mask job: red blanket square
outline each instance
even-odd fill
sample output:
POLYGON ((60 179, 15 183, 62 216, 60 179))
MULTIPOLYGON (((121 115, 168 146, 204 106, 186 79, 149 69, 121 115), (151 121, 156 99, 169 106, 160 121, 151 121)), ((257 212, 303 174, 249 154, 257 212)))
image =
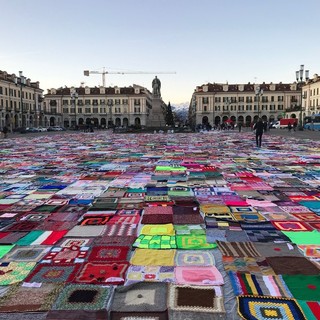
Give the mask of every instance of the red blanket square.
POLYGON ((127 261, 127 256, 129 251, 129 247, 123 246, 94 246, 92 249, 88 259, 88 261, 94 262, 111 261, 127 261))
POLYGON ((92 263, 90 262, 85 264, 77 276, 75 282, 79 283, 98 284, 108 284, 119 285, 124 284, 126 272, 129 265, 129 262, 120 262, 98 263, 92 263))

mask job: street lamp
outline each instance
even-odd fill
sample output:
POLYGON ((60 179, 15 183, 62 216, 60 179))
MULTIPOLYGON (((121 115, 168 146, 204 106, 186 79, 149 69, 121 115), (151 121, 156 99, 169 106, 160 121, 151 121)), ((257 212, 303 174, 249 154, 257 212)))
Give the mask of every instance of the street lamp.
POLYGON ((108 99, 107 104, 109 108, 109 118, 110 116, 108 123, 109 121, 108 125, 109 127, 109 123, 112 128, 113 126, 112 111, 113 101, 112 99, 108 99))
POLYGON ((23 76, 23 71, 19 71, 19 78, 17 77, 15 77, 15 84, 20 86, 20 107, 19 111, 21 112, 21 127, 24 127, 25 125, 23 113, 24 110, 23 105, 23 94, 22 87, 25 86, 26 86, 26 77, 23 76))
POLYGON ((74 110, 75 124, 75 129, 77 129, 77 120, 76 105, 76 99, 78 99, 78 92, 77 94, 76 89, 73 89, 70 93, 73 106, 74 106, 74 110))
POLYGON ((302 109, 303 93, 302 89, 304 82, 309 80, 309 70, 305 70, 305 81, 303 77, 304 69, 304 65, 300 65, 300 70, 296 71, 296 80, 298 85, 300 84, 301 93, 300 100, 300 104, 299 123, 299 130, 302 131, 303 131, 302 114, 302 109))
POLYGON ((260 117, 260 96, 264 95, 263 94, 263 89, 259 86, 257 86, 255 90, 255 93, 257 101, 258 111, 257 109, 258 113, 258 120, 260 117))

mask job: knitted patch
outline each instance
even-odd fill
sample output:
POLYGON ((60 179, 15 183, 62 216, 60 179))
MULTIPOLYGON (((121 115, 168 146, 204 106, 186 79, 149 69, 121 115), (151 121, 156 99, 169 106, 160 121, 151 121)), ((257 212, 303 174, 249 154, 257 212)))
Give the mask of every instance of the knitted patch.
POLYGON ((52 283, 69 282, 73 281, 74 278, 79 269, 81 264, 64 264, 54 265, 44 264, 40 264, 36 266, 36 267, 26 279, 26 282, 52 283))
POLYGON ((79 247, 74 246, 70 247, 55 247, 43 258, 42 263, 58 263, 56 264, 65 263, 82 263, 87 256, 88 254, 89 247, 79 247))
POLYGON ((309 301, 320 301, 320 281, 319 274, 315 275, 283 275, 282 278, 292 294, 294 298, 309 301))
POLYGON ((169 308, 175 311, 205 312, 218 313, 222 314, 225 312, 222 297, 217 297, 213 288, 209 286, 209 288, 197 286, 188 286, 170 285, 169 290, 169 308))
POLYGON ((135 316, 136 312, 162 312, 167 310, 167 284, 159 282, 140 282, 128 286, 122 287, 117 287, 114 292, 113 298, 109 309, 113 312, 131 312, 131 316, 135 316))
POLYGON ((0 285, 8 285, 23 281, 34 267, 36 264, 36 262, 4 262, 0 263, 0 285))
POLYGON ((255 222, 264 221, 265 219, 261 214, 257 213, 237 213, 233 212, 232 214, 235 220, 240 221, 244 221, 255 222))
POLYGON ((21 247, 17 246, 11 250, 5 257, 5 261, 25 262, 29 262, 33 261, 35 262, 40 261, 42 257, 48 253, 49 250, 50 252, 51 247, 41 246, 31 246, 21 247))
POLYGON ((260 257, 259 253, 256 249, 253 243, 249 242, 225 242, 217 241, 218 246, 224 256, 241 257, 260 257))
POLYGON ((58 297, 52 309, 55 310, 97 310, 106 309, 112 290, 111 287, 105 286, 90 285, 74 284, 69 284, 60 292, 58 297))
POLYGON ((174 258, 176 250, 175 249, 163 250, 143 249, 138 248, 134 252, 130 260, 131 265, 153 266, 174 266, 174 258))
POLYGON ((267 262, 272 268, 276 274, 289 275, 295 275, 299 274, 304 275, 319 275, 320 269, 308 259, 304 257, 283 257, 279 256, 277 257, 267 257, 266 260, 267 262))
POLYGON ((309 225, 303 222, 299 221, 272 221, 273 225, 279 230, 284 231, 311 231, 312 229, 309 225))
POLYGON ((125 285, 129 285, 133 283, 144 281, 145 282, 175 282, 174 267, 172 266, 130 266, 127 272, 126 281, 125 285))
POLYGON ((88 260, 92 262, 95 261, 95 262, 102 261, 114 261, 112 262, 119 261, 126 261, 129 250, 129 247, 115 246, 94 246, 91 250, 88 260))
POLYGON ((93 241, 93 239, 91 238, 70 238, 66 239, 63 239, 60 244, 61 247, 65 247, 69 248, 74 247, 86 247, 90 245, 93 241))
POLYGON ((176 238, 175 236, 163 235, 145 235, 141 234, 136 240, 133 244, 133 247, 148 249, 173 249, 177 248, 176 242, 176 238))
POLYGON ((106 225, 105 227, 105 231, 104 236, 124 236, 122 237, 128 236, 132 236, 136 235, 137 231, 136 225, 125 224, 119 225, 121 224, 114 224, 112 225, 106 225))
POLYGON ((246 233, 250 241, 255 242, 290 242, 290 239, 284 235, 281 231, 277 230, 246 230, 246 233))
POLYGON ((173 221, 174 225, 178 225, 193 224, 203 224, 204 222, 203 217, 199 214, 174 214, 173 217, 173 221))
POLYGON ((311 258, 320 259, 320 245, 299 245, 298 248, 302 251, 303 255, 309 258, 311 258))
POLYGON ((91 215, 83 218, 78 224, 83 226, 98 225, 104 225, 110 220, 110 216, 91 216, 91 215))
POLYGON ((136 238, 136 236, 106 236, 102 237, 98 237, 94 239, 94 245, 103 245, 122 246, 131 246, 135 240, 136 238))
POLYGON ((223 285, 224 281, 221 274, 215 266, 203 267, 192 266, 190 267, 176 267, 175 270, 176 283, 183 285, 195 285, 202 286, 223 285))
POLYGON ((82 269, 76 277, 75 282, 79 283, 96 284, 112 284, 116 285, 124 283, 126 271, 128 267, 128 262, 118 262, 92 263, 90 262, 83 265, 82 269))
POLYGON ((180 249, 193 250, 198 249, 196 250, 207 249, 212 249, 216 247, 216 244, 210 243, 208 243, 205 235, 177 235, 176 238, 177 243, 177 247, 180 249))
POLYGON ((215 261, 214 256, 211 252, 210 250, 177 250, 175 257, 175 265, 178 266, 211 266, 215 265, 215 261))
POLYGON ((247 257, 237 258, 233 257, 223 256, 223 264, 226 271, 231 271, 238 272, 255 274, 260 275, 275 275, 273 269, 269 266, 264 257, 251 258, 247 257))
POLYGON ((286 286, 281 276, 268 276, 256 275, 247 273, 233 272, 228 272, 235 295, 257 295, 261 296, 263 295, 279 297, 286 297, 293 298, 290 292, 286 286))
POLYGON ((25 287, 18 284, 11 286, 5 295, 0 298, 0 312, 23 312, 42 311, 46 311, 51 309, 52 305, 56 298, 58 293, 62 288, 64 284, 42 283, 41 287, 25 287))
POLYGON ((17 231, 30 231, 37 228, 39 225, 39 223, 38 222, 30 221, 22 221, 24 222, 20 222, 13 224, 5 230, 6 232, 17 231))
POLYGON ((237 296, 238 306, 238 313, 243 319, 252 320, 262 319, 267 320, 275 319, 302 320, 307 320, 301 309, 295 299, 289 299, 268 297, 250 296, 237 296))
POLYGON ((320 231, 320 222, 308 222, 308 223, 312 228, 317 230, 320 231))
POLYGON ((206 230, 204 229, 203 225, 197 224, 186 224, 182 225, 174 225, 174 229, 177 235, 180 234, 180 235, 187 234, 206 234, 206 230))

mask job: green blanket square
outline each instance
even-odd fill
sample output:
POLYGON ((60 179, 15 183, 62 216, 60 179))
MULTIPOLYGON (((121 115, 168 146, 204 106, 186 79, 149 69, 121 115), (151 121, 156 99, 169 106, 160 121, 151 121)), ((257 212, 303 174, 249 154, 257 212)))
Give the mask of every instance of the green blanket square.
POLYGON ((176 249, 177 247, 176 242, 176 238, 175 236, 163 235, 140 235, 136 240, 133 245, 133 247, 136 247, 146 249, 176 249))
POLYGON ((320 279, 319 275, 282 275, 283 280, 289 289, 295 299, 310 301, 320 301, 320 279))
POLYGON ((201 249, 212 249, 217 247, 217 243, 208 243, 206 237, 206 235, 197 235, 190 234, 192 235, 176 235, 176 237, 177 245, 178 249, 194 250, 201 249))

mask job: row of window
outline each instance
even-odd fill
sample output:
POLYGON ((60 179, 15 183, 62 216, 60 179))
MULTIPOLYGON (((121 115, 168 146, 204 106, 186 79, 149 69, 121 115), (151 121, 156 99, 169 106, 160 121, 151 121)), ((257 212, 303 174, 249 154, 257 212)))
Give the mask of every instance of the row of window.
MULTIPOLYGON (((83 110, 85 114, 104 114, 109 113, 108 108, 77 108, 76 112, 80 114, 84 113, 83 112, 83 110)), ((120 107, 115 107, 114 110, 111 110, 112 113, 127 113, 127 109, 122 110, 120 107)), ((63 113, 66 114, 71 113, 69 114, 74 114, 75 112, 75 108, 63 108, 63 113)), ((141 113, 141 108, 139 107, 135 107, 134 109, 134 113, 141 113)))
MULTIPOLYGON (((107 102, 106 99, 87 99, 83 100, 78 98, 76 104, 80 106, 83 105, 127 105, 129 104, 129 100, 127 99, 107 99, 107 102)), ((70 105, 74 103, 74 100, 72 99, 65 99, 63 100, 62 101, 62 105, 70 105)), ((134 99, 134 105, 139 105, 141 104, 141 100, 139 99, 134 99)), ((57 101, 55 100, 50 100, 53 101, 57 101)))
MULTIPOLYGON (((255 96, 251 97, 247 96, 245 97, 237 97, 239 98, 233 97, 215 97, 214 101, 217 103, 221 102, 229 104, 233 103, 244 102, 248 103, 257 102, 259 97, 255 96)), ((259 98, 259 101, 263 102, 274 102, 276 97, 274 96, 263 96, 259 98)), ((209 103, 209 97, 202 97, 202 103, 204 104, 209 103)), ((284 101, 284 96, 277 96, 277 101, 280 102, 284 101)), ((292 96, 291 99, 292 102, 296 102, 298 97, 292 96)))
POLYGON ((310 90, 309 93, 310 91, 310 96, 319 95, 319 88, 315 88, 312 90, 311 88, 310 90))
MULTIPOLYGON (((15 101, 9 100, 11 101, 0 99, 1 105, 2 106, 3 106, 7 109, 11 109, 9 110, 16 109, 20 109, 21 103, 20 101, 15 101)), ((34 110, 36 108, 35 104, 24 102, 23 101, 24 110, 28 110, 32 108, 32 106, 34 110)))
MULTIPOLYGON (((7 96, 20 98, 20 89, 13 89, 5 87, 4 88, 0 86, 0 95, 4 95, 7 96)), ((22 91, 22 98, 25 99, 33 100, 35 99, 35 95, 34 93, 22 91)))
MULTIPOLYGON (((256 111, 258 110, 258 106, 257 105, 251 106, 253 105, 249 105, 243 106, 245 105, 239 105, 238 108, 235 106, 229 106, 231 107, 225 106, 216 106, 214 107, 214 111, 256 111)), ((277 105, 277 110, 275 105, 261 105, 260 108, 260 110, 264 111, 268 111, 268 107, 269 107, 269 111, 283 110, 285 106, 281 105, 277 105)), ((204 106, 203 108, 203 112, 207 112, 209 111, 207 106, 204 106)))

